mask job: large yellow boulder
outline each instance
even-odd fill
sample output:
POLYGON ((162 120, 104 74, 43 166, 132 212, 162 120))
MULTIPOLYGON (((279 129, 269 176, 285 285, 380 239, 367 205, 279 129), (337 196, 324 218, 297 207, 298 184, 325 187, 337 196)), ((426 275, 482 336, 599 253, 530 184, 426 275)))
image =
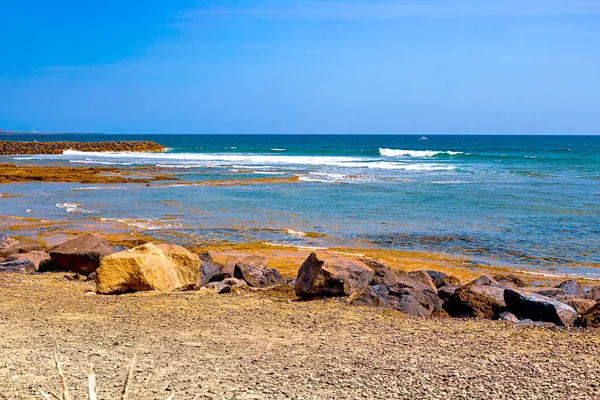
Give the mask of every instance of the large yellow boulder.
POLYGON ((152 243, 147 243, 132 249, 112 254, 103 258, 97 271, 96 280, 97 292, 103 294, 123 293, 130 291, 145 291, 156 290, 165 292, 189 289, 199 284, 201 267, 201 261, 197 255, 180 246, 174 245, 156 245, 152 243))

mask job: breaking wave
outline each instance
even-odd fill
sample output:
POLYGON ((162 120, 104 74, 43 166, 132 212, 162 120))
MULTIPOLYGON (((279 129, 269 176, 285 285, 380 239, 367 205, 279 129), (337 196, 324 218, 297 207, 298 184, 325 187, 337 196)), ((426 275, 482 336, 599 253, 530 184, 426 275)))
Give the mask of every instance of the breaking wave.
POLYGON ((378 153, 382 156, 387 157, 433 157, 437 155, 442 154, 453 155, 464 154, 463 152, 449 151, 443 151, 421 150, 408 150, 398 149, 380 148, 378 153))

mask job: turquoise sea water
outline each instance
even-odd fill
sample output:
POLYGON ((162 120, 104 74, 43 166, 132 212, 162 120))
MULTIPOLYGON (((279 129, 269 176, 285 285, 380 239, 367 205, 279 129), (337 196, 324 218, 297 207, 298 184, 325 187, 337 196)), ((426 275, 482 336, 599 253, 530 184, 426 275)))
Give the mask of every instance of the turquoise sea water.
POLYGON ((419 135, 154 135, 150 136, 116 135, 0 135, 0 139, 49 141, 152 140, 167 146, 169 151, 161 154, 89 153, 68 152, 58 155, 0 157, 0 162, 80 165, 154 165, 166 167, 186 182, 265 177, 299 177, 299 182, 225 186, 181 185, 180 181, 167 185, 96 185, 37 183, 2 185, 0 192, 22 193, 21 198, 0 198, 0 215, 6 215, 71 221, 74 226, 88 220, 113 222, 129 229, 147 231, 174 241, 255 241, 311 247, 346 246, 425 250, 471 255, 483 263, 493 263, 600 277, 600 270, 592 267, 600 262, 600 136, 492 136, 428 135, 426 140, 419 135), (302 232, 323 234, 303 236, 302 232))

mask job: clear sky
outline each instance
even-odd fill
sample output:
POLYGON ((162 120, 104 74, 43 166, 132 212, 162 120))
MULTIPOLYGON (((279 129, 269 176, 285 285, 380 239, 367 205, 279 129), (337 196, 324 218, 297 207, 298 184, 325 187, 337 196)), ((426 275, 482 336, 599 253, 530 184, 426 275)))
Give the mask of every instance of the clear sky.
POLYGON ((124 133, 600 133, 600 0, 215 0, 211 1, 121 0, 0 0, 0 129, 124 133))

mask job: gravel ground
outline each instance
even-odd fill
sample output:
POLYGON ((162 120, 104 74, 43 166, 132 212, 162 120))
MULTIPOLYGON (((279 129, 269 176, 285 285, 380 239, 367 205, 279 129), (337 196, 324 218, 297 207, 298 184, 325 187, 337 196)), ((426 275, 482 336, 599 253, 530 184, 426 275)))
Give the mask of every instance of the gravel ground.
POLYGON ((88 282, 66 281, 59 273, 31 276, 3 274, 0 278, 0 399, 42 398, 36 393, 39 388, 57 393, 60 385, 52 361, 54 351, 60 355, 74 399, 85 399, 86 376, 90 358, 94 363, 99 382, 99 399, 118 399, 129 361, 135 353, 138 358, 132 390, 142 399, 164 399, 175 392, 175 399, 594 399, 600 398, 600 338, 599 333, 513 326, 502 322, 468 320, 411 318, 399 313, 349 306, 339 299, 296 302, 291 293, 244 292, 217 296, 206 291, 169 294, 145 293, 117 296, 86 294, 94 285, 88 282))

